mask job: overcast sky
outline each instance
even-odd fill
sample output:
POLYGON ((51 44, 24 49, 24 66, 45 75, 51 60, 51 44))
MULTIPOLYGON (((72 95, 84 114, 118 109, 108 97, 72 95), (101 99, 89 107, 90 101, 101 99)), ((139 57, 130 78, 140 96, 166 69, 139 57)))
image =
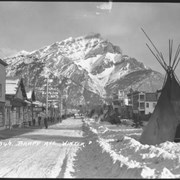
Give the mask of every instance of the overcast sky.
MULTIPOLYGON (((120 46, 124 54, 133 57, 142 62, 147 66, 164 74, 163 68, 157 63, 157 61, 150 52, 146 45, 148 41, 141 29, 142 26, 157 47, 164 55, 168 59, 168 42, 169 38, 174 39, 174 52, 177 48, 177 46, 180 42, 180 3, 144 3, 102 2, 32 2, 16 2, 11 1, 7 2, 0 2, 0 57, 2 58, 22 50, 32 51, 53 43, 71 37, 76 37, 85 35, 91 32, 100 33, 103 38, 108 40, 114 44, 120 46)), ((175 73, 180 77, 180 63, 175 73)))

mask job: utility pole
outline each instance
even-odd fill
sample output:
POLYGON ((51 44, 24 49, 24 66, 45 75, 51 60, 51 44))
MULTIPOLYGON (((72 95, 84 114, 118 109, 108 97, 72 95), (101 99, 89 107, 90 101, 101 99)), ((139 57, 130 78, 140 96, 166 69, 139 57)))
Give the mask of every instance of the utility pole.
POLYGON ((60 120, 61 122, 62 114, 62 96, 60 90, 61 89, 58 89, 58 93, 59 101, 59 110, 60 120))
POLYGON ((46 119, 48 116, 48 76, 47 78, 46 91, 46 119))

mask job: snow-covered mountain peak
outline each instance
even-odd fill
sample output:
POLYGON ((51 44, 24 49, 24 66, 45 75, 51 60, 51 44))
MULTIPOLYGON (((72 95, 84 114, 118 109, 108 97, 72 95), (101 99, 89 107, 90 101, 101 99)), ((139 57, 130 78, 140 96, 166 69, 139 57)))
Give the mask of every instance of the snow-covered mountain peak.
POLYGON ((47 72, 49 72, 49 76, 56 85, 61 81, 62 77, 65 77, 71 81, 71 85, 65 86, 66 91, 69 93, 69 103, 76 104, 84 99, 97 103, 108 94, 109 96, 114 89, 127 89, 133 86, 136 90, 140 89, 142 82, 147 83, 152 76, 150 86, 154 80, 159 82, 154 84, 159 87, 153 89, 160 89, 162 80, 161 75, 146 67, 143 63, 136 60, 136 59, 123 54, 120 47, 112 44, 110 41, 103 39, 101 35, 97 33, 91 33, 84 36, 80 36, 75 38, 71 37, 61 41, 57 41, 52 44, 31 52, 21 51, 17 56, 5 59, 10 65, 7 69, 7 75, 18 76, 23 77, 31 83, 41 87, 45 85, 46 80, 45 80, 47 72), (26 73, 30 71, 30 74, 26 73))
POLYGON ((102 38, 100 33, 96 33, 93 32, 89 33, 89 34, 84 36, 85 39, 104 39, 102 38))
POLYGON ((16 54, 16 56, 21 55, 28 55, 30 52, 23 50, 19 52, 16 54))

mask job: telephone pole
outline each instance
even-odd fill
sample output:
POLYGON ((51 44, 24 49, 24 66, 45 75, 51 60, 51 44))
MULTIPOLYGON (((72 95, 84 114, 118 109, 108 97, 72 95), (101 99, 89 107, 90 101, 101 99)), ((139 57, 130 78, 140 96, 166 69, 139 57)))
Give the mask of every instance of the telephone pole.
POLYGON ((48 116, 48 76, 47 78, 46 91, 46 119, 48 116))
POLYGON ((59 101, 59 110, 60 120, 61 122, 62 114, 62 95, 60 89, 58 89, 58 93, 59 101))

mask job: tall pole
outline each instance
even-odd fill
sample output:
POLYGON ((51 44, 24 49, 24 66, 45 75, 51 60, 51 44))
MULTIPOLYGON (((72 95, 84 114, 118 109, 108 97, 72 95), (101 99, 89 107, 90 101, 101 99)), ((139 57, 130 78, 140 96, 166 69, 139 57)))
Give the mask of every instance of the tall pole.
POLYGON ((46 119, 48 116, 48 78, 47 78, 46 91, 46 119))
POLYGON ((61 89, 58 89, 59 101, 59 112, 60 120, 58 121, 61 121, 62 115, 62 96, 60 90, 61 89))

